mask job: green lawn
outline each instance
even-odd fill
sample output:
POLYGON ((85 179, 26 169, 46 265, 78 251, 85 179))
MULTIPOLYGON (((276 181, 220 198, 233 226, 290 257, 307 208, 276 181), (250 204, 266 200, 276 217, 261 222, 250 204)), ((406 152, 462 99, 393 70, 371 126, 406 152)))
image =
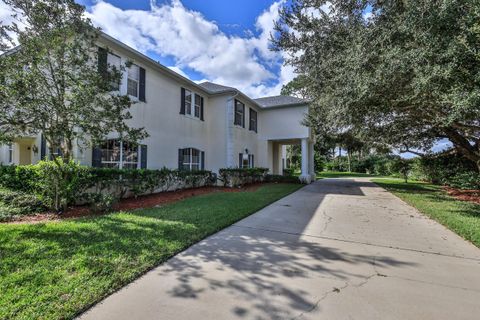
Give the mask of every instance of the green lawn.
POLYGON ((380 177, 380 176, 369 174, 364 173, 348 172, 337 172, 329 171, 325 171, 323 172, 318 172, 317 174, 317 178, 333 178, 352 177, 380 177))
POLYGON ((300 188, 302 185, 288 184, 272 184, 263 186, 256 191, 232 193, 215 193, 191 198, 159 208, 141 210, 130 213, 116 213, 99 217, 34 224, 15 225, 11 224, 0 225, 0 319, 69 319, 148 270, 209 235, 224 228, 269 204, 300 188))
POLYGON ((420 182, 410 182, 406 184, 400 180, 386 179, 373 179, 372 181, 391 192, 426 215, 444 225, 461 236, 475 244, 476 246, 480 247, 480 205, 468 202, 457 200, 449 196, 438 186, 433 185, 420 182))

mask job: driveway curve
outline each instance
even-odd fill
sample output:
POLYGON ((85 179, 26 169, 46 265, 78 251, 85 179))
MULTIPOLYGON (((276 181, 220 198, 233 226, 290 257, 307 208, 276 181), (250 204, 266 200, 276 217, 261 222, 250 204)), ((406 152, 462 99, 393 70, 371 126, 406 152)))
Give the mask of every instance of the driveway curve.
POLYGON ((429 219, 396 197, 366 179, 324 179, 307 186, 220 232, 196 244, 109 297, 81 316, 80 319, 352 319, 436 319, 478 319, 480 312, 480 250, 439 224, 429 219))

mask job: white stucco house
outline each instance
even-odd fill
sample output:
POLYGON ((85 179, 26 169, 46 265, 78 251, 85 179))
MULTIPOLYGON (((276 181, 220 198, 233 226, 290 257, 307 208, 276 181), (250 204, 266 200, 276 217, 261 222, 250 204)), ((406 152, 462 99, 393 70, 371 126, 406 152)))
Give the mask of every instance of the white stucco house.
MULTIPOLYGON (((102 34, 99 43, 99 48, 108 48, 110 52, 104 51, 108 64, 117 65, 132 61, 133 65, 125 71, 119 91, 124 94, 128 94, 136 101, 131 110, 133 116, 130 123, 133 127, 144 127, 150 135, 139 146, 120 141, 114 133, 107 137, 104 143, 96 148, 85 148, 75 145, 74 156, 82 165, 127 168, 139 168, 158 169, 164 167, 188 170, 204 169, 216 172, 221 168, 232 167, 267 167, 272 174, 281 174, 286 165, 285 146, 292 144, 301 144, 302 152, 302 180, 309 182, 314 179, 313 150, 312 134, 310 128, 302 124, 309 107, 306 101, 294 97, 278 96, 253 99, 236 89, 208 82, 198 84, 173 71, 106 34, 102 34)), ((4 165, 13 164, 19 165, 32 164, 48 156, 48 147, 40 134, 35 137, 20 137, 9 146, 0 146, 0 163, 4 165)))

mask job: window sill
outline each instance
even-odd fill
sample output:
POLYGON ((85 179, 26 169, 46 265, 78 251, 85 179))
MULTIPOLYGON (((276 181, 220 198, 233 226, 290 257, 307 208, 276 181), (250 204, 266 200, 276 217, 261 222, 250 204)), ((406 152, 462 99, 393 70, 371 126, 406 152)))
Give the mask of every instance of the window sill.
POLYGON ((199 121, 204 122, 204 120, 202 120, 198 117, 192 115, 186 114, 180 114, 186 118, 199 121))

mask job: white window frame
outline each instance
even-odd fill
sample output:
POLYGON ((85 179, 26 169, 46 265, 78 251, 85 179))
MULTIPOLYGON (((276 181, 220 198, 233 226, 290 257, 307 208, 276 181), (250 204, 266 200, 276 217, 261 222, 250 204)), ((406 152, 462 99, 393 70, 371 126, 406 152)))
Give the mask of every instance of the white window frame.
POLYGON ((192 116, 199 119, 201 118, 201 97, 198 93, 194 93, 193 98, 193 109, 192 116), (198 112, 198 117, 197 114, 197 110, 198 112))
POLYGON ((130 161, 125 161, 124 156, 124 151, 123 144, 124 146, 124 141, 120 139, 107 139, 104 143, 109 142, 107 141, 114 140, 115 142, 119 142, 119 160, 117 161, 113 161, 103 160, 103 151, 104 149, 102 147, 102 158, 101 160, 102 168, 104 164, 113 164, 117 166, 107 166, 110 168, 116 168, 123 169, 125 165, 132 164, 136 164, 136 169, 140 168, 141 163, 140 146, 137 146, 137 160, 136 162, 130 161))
POLYGON ((127 94, 131 97, 136 98, 134 99, 139 99, 140 93, 140 68, 138 65, 134 64, 131 65, 131 66, 127 68, 127 85, 126 83, 127 89, 127 94), (136 95, 134 95, 130 94, 129 89, 129 85, 130 81, 135 82, 136 82, 136 95), (134 68, 138 69, 137 70, 137 79, 131 78, 130 75, 130 71, 134 68))
POLYGON ((184 98, 185 104, 185 116, 186 116, 197 119, 201 119, 201 102, 202 96, 196 92, 193 91, 188 89, 185 89, 185 94, 184 98), (190 102, 187 101, 187 97, 189 93, 190 95, 190 102), (198 107, 198 115, 196 114, 197 110, 198 107))
POLYGON ((194 148, 186 148, 182 149, 182 169, 184 170, 191 171, 195 171, 202 170, 202 156, 201 158, 202 151, 198 149, 194 148), (194 162, 194 157, 193 152, 194 150, 198 152, 198 162, 194 162), (186 157, 185 152, 187 150, 188 150, 188 154, 186 157), (198 166, 198 168, 194 170, 194 166, 198 166))

